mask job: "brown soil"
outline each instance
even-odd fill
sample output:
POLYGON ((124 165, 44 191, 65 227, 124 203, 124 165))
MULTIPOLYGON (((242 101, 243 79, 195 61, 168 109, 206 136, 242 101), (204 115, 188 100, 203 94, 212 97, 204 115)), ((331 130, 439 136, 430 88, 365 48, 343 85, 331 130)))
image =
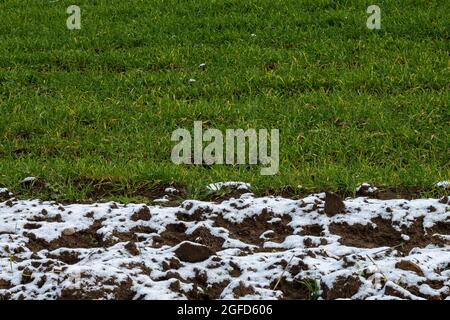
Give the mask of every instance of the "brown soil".
POLYGON ((238 265, 232 261, 229 264, 229 265, 231 268, 231 270, 229 272, 230 276, 233 277, 239 277, 242 273, 242 271, 238 265))
POLYGON ((140 252, 136 245, 133 241, 129 241, 125 246, 125 248, 131 255, 136 256, 140 254, 140 252))
MULTIPOLYGON (((24 233, 25 236, 28 237, 28 242, 27 246, 31 251, 36 252, 45 249, 51 251, 60 248, 93 248, 108 247, 116 243, 117 241, 103 239, 102 235, 97 233, 97 230, 101 228, 102 225, 100 220, 97 220, 87 229, 75 232, 73 235, 68 235, 62 234, 59 238, 49 242, 42 239, 38 239, 32 232, 24 233)), ((137 226, 130 229, 130 232, 113 232, 113 235, 120 239, 120 241, 144 241, 145 239, 138 236, 136 233, 155 233, 156 231, 148 227, 142 226, 137 226)))
POLYGON ((326 299, 331 300, 342 298, 350 298, 357 293, 361 285, 361 282, 358 277, 354 276, 344 277, 340 276, 339 278, 338 276, 330 289, 326 285, 322 285, 323 295, 326 299))
MULTIPOLYGON (((429 244, 444 245, 445 241, 437 237, 433 237, 429 234, 426 235, 423 230, 422 219, 417 219, 410 228, 402 231, 410 237, 409 241, 402 240, 401 233, 392 227, 392 221, 380 218, 376 218, 371 221, 376 224, 378 228, 373 228, 370 224, 364 225, 357 224, 353 225, 349 225, 345 223, 332 223, 329 227, 330 233, 341 236, 340 243, 345 245, 363 248, 371 248, 387 246, 394 247, 401 252, 408 253, 413 247, 424 247, 429 244)), ((445 230, 449 227, 439 225, 438 229, 442 228, 445 230)))
POLYGON ((79 256, 80 254, 76 252, 68 251, 63 251, 58 255, 53 255, 51 254, 47 257, 52 258, 58 260, 71 265, 79 262, 80 260, 79 256))
POLYGON ((13 198, 9 195, 9 191, 5 191, 7 192, 0 192, 0 201, 5 201, 11 198, 13 198))
MULTIPOLYGON (((70 180, 69 183, 86 194, 86 198, 82 201, 69 201, 62 199, 58 200, 63 204, 70 203, 91 203, 116 197, 141 197, 146 199, 151 202, 168 194, 170 202, 160 204, 163 205, 175 205, 187 197, 186 185, 175 182, 158 182, 158 183, 138 181, 127 181, 127 183, 109 178, 102 178, 80 177, 75 179, 70 180), (172 187, 178 190, 174 193, 168 193, 164 190, 168 187, 172 187)), ((438 191, 434 188, 412 187, 394 188, 378 187, 377 192, 368 195, 360 194, 356 194, 356 196, 366 196, 383 200, 396 199, 414 199, 423 197, 423 193, 430 192, 444 197, 447 189, 441 188, 443 192, 438 191)), ((40 193, 39 197, 43 200, 52 200, 55 196, 49 188, 49 184, 44 179, 38 179, 33 183, 25 185, 16 190, 10 190, 16 196, 26 198, 32 197, 34 195, 40 193)), ((315 192, 320 192, 324 190, 304 190, 300 192, 298 188, 291 186, 284 186, 284 187, 255 192, 257 196, 281 196, 286 198, 297 199, 301 198, 315 192)), ((201 200, 218 202, 232 198, 239 198, 243 193, 252 192, 244 189, 243 190, 227 188, 211 193, 201 198, 201 200)), ((350 196, 355 196, 354 192, 336 192, 343 198, 350 196)), ((4 194, 0 196, 0 201, 6 200, 10 197, 4 194)))
POLYGON ((151 234, 156 234, 156 230, 153 229, 147 226, 136 226, 132 228, 131 228, 129 232, 119 232, 115 230, 113 231, 113 235, 118 238, 122 241, 129 241, 140 242, 145 240, 145 237, 141 237, 136 233, 151 234))
POLYGON ((391 221, 378 218, 371 220, 377 225, 376 229, 369 224, 365 225, 358 224, 350 225, 346 223, 334 223, 330 224, 329 229, 331 233, 341 236, 340 242, 345 245, 357 247, 372 248, 383 246, 395 246, 402 242, 401 234, 392 227, 391 221))
POLYGON ((323 231, 324 231, 322 226, 318 224, 314 224, 312 225, 302 226, 302 230, 300 233, 300 235, 304 236, 308 235, 313 236, 321 236, 323 231))
MULTIPOLYGON (((197 208, 192 214, 188 214, 185 212, 181 211, 176 214, 178 220, 183 221, 201 221, 205 219, 204 215, 211 213, 211 209, 207 208, 197 208)), ((182 208, 186 210, 190 210, 193 206, 194 205, 190 202, 186 202, 181 205, 182 208)))
POLYGON ((240 284, 234 288, 233 289, 233 293, 235 298, 243 297, 247 295, 251 295, 255 293, 255 291, 253 287, 249 286, 246 286, 242 281, 238 283, 240 284))
POLYGON ((447 218, 447 221, 445 222, 440 221, 436 223, 433 227, 427 230, 429 234, 433 234, 435 233, 443 235, 450 235, 450 222, 447 218))
POLYGON ((209 257, 215 253, 209 248, 203 245, 195 244, 191 242, 183 242, 175 251, 176 256, 182 261, 194 263, 203 261, 209 258, 209 257))
POLYGON ((395 267, 399 269, 406 270, 414 272, 418 275, 420 276, 424 276, 424 274, 420 267, 416 264, 410 261, 406 260, 401 260, 401 261, 396 263, 395 267))
MULTIPOLYGON (((282 300, 306 300, 310 298, 310 293, 308 289, 305 284, 298 280, 291 281, 287 281, 285 277, 283 277, 278 284, 275 290, 279 290, 283 292, 282 300)), ((270 288, 274 288, 279 279, 275 279, 270 285, 270 288)))
POLYGON ((288 270, 289 272, 292 276, 296 276, 298 274, 302 271, 308 270, 309 268, 307 264, 306 264, 301 260, 299 260, 299 261, 297 264, 293 265, 290 266, 288 270))
POLYGON ((120 181, 107 178, 102 179, 96 178, 80 177, 69 182, 76 188, 80 190, 84 190, 86 194, 87 200, 82 203, 90 203, 109 198, 122 196, 129 197, 141 197, 151 201, 162 198, 164 195, 168 195, 170 200, 175 201, 186 197, 186 190, 183 184, 173 182, 161 183, 155 183, 141 182, 137 181, 124 183, 120 181), (164 192, 167 187, 174 187, 177 191, 173 193, 164 192))
POLYGON ((31 251, 36 252, 45 249, 51 251, 62 247, 67 248, 82 248, 105 247, 111 245, 112 243, 108 241, 104 241, 102 236, 96 232, 101 226, 101 221, 97 220, 87 229, 79 231, 72 235, 65 235, 63 234, 58 238, 50 242, 48 242, 42 239, 38 239, 33 233, 28 233, 24 234, 29 240, 27 246, 31 251))
MULTIPOLYGON (((229 283, 229 280, 216 284, 208 284, 207 272, 197 272, 194 278, 184 279, 177 273, 172 271, 178 269, 184 264, 180 261, 193 263, 206 260, 222 249, 224 238, 213 236, 209 229, 203 226, 198 228, 190 235, 186 234, 186 224, 182 221, 203 221, 206 214, 211 213, 208 208, 199 208, 192 216, 180 211, 177 216, 181 222, 167 225, 166 230, 159 234, 148 226, 137 226, 125 233, 113 232, 113 235, 126 242, 125 249, 131 254, 136 256, 140 254, 136 243, 149 238, 136 235, 136 233, 155 234, 153 238, 156 248, 165 245, 175 246, 181 244, 175 251, 176 258, 172 258, 163 262, 162 267, 166 274, 159 280, 178 279, 170 285, 172 290, 185 295, 190 299, 217 299, 229 283), (180 281, 194 284, 194 289, 189 292, 180 292, 180 281)), ((369 225, 349 225, 345 223, 332 223, 329 227, 330 232, 341 237, 339 241, 343 244, 356 247, 371 248, 386 246, 393 247, 403 253, 407 253, 414 247, 423 247, 429 244, 442 245, 449 244, 445 240, 433 235, 435 233, 446 235, 450 234, 450 225, 448 221, 439 223, 427 230, 423 230, 423 219, 416 219, 410 227, 399 232, 392 227, 392 221, 376 218, 371 221, 376 224, 376 229, 369 225), (410 240, 406 241, 401 238, 401 233, 409 235, 410 240)), ((116 242, 107 240, 97 233, 103 223, 96 219, 88 229, 75 232, 71 235, 62 235, 57 239, 48 243, 36 237, 32 230, 40 228, 40 221, 61 222, 61 214, 50 216, 45 209, 39 215, 29 218, 24 234, 29 240, 27 247, 34 252, 44 249, 51 251, 63 247, 68 249, 57 254, 49 254, 46 263, 33 260, 32 267, 51 270, 58 266, 68 268, 60 263, 74 264, 80 261, 80 254, 69 249, 74 248, 85 248, 108 247, 116 242)), ((259 215, 246 219, 241 223, 232 223, 219 215, 214 218, 214 226, 227 229, 231 237, 247 243, 262 246, 265 240, 259 237, 268 230, 274 231, 266 236, 270 241, 281 242, 294 231, 288 225, 291 220, 289 215, 280 216, 281 221, 274 223, 267 222, 275 217, 266 207, 259 215)), ((111 293, 115 299, 132 299, 135 294, 132 289, 132 279, 119 283, 114 279, 96 278, 97 282, 104 286, 100 289, 93 289, 86 287, 79 289, 64 289, 60 299, 94 299, 105 298, 111 293)), ((331 288, 322 285, 323 299, 350 298, 358 292, 361 282, 357 276, 337 277, 331 288)), ((284 277, 276 287, 283 292, 283 299, 309 299, 311 293, 302 281, 288 281, 284 277)), ((325 201, 325 212, 330 215, 346 211, 340 196, 327 194, 325 201)), ((323 236, 324 230, 320 224, 304 225, 299 233, 303 236, 323 236)), ((242 282, 232 290, 236 298, 255 293, 255 289, 242 282)), ((131 219, 135 221, 148 221, 152 217, 149 208, 145 206, 133 213, 131 219)), ((402 260, 396 264, 396 268, 407 270, 423 275, 421 268, 410 261, 402 260)), ((289 267, 287 271, 294 277, 302 271, 310 269, 301 259, 297 264, 289 267)), ((229 278, 242 276, 242 270, 235 262, 230 261, 229 278)), ((34 280, 32 270, 26 268, 21 271, 21 280, 24 285, 34 280)), ((438 299, 445 298, 443 293, 440 297, 427 297, 414 286, 405 288, 413 294, 430 299, 438 299)), ((209 267, 222 266, 226 263, 217 257, 211 257, 209 267)), ((427 284, 436 289, 443 287, 443 282, 427 280, 427 284)), ((12 284, 0 279, 0 289, 9 289, 12 284)), ((236 202, 235 209, 245 209, 244 202, 236 202)), ((305 246, 312 246, 312 238, 305 238, 305 246)), ((46 279, 38 279, 37 285, 45 285, 46 279)), ((145 268, 146 274, 150 274, 150 270, 143 264, 139 268, 145 268)), ((288 265, 285 259, 280 262, 284 269, 288 265)), ((186 201, 184 209, 189 210, 190 203, 186 201)), ((395 289, 386 288, 386 293, 395 289)), ((85 273, 82 277, 93 277, 85 273)), ((114 209, 118 206, 113 204, 110 209, 114 209)), ((276 281, 272 281, 271 288, 275 285, 276 281)), ((242 254, 248 254, 242 249, 242 254)), ((429 211, 434 211, 430 206, 429 211)))
POLYGON ((39 224, 31 223, 27 223, 23 226, 25 230, 26 229, 31 230, 38 229, 42 226, 39 224))
POLYGON ((450 200, 449 200, 448 196, 446 196, 442 197, 439 201, 439 203, 446 204, 450 204, 450 200))
MULTIPOLYGON (((443 187, 441 191, 436 192, 436 189, 432 188, 414 187, 397 187, 387 188, 389 187, 375 186, 379 189, 375 192, 370 194, 364 193, 357 193, 356 196, 365 196, 372 198, 383 200, 400 199, 405 199, 409 200, 414 199, 423 198, 424 193, 433 192, 442 196, 447 193, 443 187)), ((280 189, 276 189, 268 190, 261 195, 268 196, 282 196, 286 198, 297 199, 302 198, 310 194, 316 192, 320 192, 324 190, 310 190, 299 192, 297 188, 287 186, 280 189)), ((352 192, 335 192, 343 198, 350 196, 350 197, 354 197, 356 195, 352 192)))
POLYGON ((0 279, 0 290, 5 289, 10 289, 12 287, 10 282, 2 279, 0 279))
POLYGON ((151 218, 151 214, 149 209, 147 206, 143 206, 142 208, 132 214, 131 219, 131 220, 136 221, 141 220, 145 221, 149 221, 151 218))
POLYGON ((170 224, 166 226, 166 230, 153 240, 157 243, 157 247, 163 244, 173 246, 178 244, 184 241, 188 241, 198 243, 208 247, 209 248, 214 251, 221 250, 224 239, 219 237, 213 236, 207 228, 202 226, 196 229, 192 234, 188 235, 185 232, 187 227, 182 223, 175 224, 170 224))
POLYGON ((427 191, 422 188, 418 187, 412 187, 408 188, 379 188, 379 190, 369 197, 382 200, 403 199, 412 200, 410 199, 420 198, 422 192, 427 191))
POLYGON ((28 221, 35 222, 62 222, 62 218, 60 214, 57 214, 53 216, 47 216, 48 214, 46 210, 44 209, 43 208, 40 215, 34 216, 27 219, 28 221))
MULTIPOLYGON (((421 293, 418 287, 416 286, 405 285, 403 288, 404 289, 413 295, 426 299, 431 300, 442 300, 449 296, 448 294, 443 294, 436 296, 432 296, 421 293)), ((409 299, 409 296, 401 291, 391 286, 387 285, 385 287, 385 295, 393 296, 398 297, 404 299, 409 299)))
POLYGON ((21 276, 21 284, 27 284, 33 281, 34 277, 33 278, 33 274, 31 270, 27 268, 26 268, 22 271, 21 276))
POLYGON ((162 265, 163 269, 163 271, 174 270, 175 270, 179 269, 182 265, 182 263, 176 258, 172 258, 167 261, 163 261, 162 265))
POLYGON ((177 273, 173 274, 168 273, 168 279, 173 278, 178 279, 172 283, 169 288, 173 291, 179 293, 185 294, 188 299, 193 300, 214 300, 219 298, 224 289, 228 286, 229 282, 227 279, 219 283, 209 284, 208 279, 207 273, 205 271, 201 271, 197 269, 193 278, 183 279, 177 273), (193 289, 188 292, 181 292, 180 287, 180 282, 189 283, 193 283, 193 289))
POLYGON ((329 216, 333 216, 340 213, 344 213, 345 211, 345 206, 343 201, 341 197, 338 195, 334 193, 326 192, 325 201, 325 206, 324 210, 325 214, 329 216))
POLYGON ((212 285, 208 285, 205 287, 201 286, 198 281, 194 281, 194 289, 186 293, 188 299, 193 300, 214 300, 219 299, 221 294, 226 287, 228 286, 229 282, 230 281, 223 281, 219 283, 216 283, 212 285), (202 288, 202 290, 199 289, 202 288))
POLYGON ((144 275, 150 276, 152 271, 152 269, 146 266, 145 263, 141 262, 140 263, 134 262, 130 263, 125 263, 120 265, 121 268, 133 269, 137 268, 141 270, 144 275))
MULTIPOLYGON (((131 300, 135 296, 135 292, 131 289, 133 284, 131 278, 125 279, 127 280, 118 284, 114 278, 112 279, 96 278, 94 283, 96 287, 92 288, 88 285, 83 284, 80 288, 66 288, 61 291, 60 300, 87 300, 104 299, 109 298, 110 295, 113 295, 113 299, 120 300, 131 300), (101 289, 97 289, 97 287, 101 287, 101 289)), ((82 274, 80 278, 92 277, 86 274, 82 274)))
POLYGON ((211 194, 207 197, 208 200, 213 202, 220 203, 226 200, 231 200, 229 199, 234 198, 236 199, 240 198, 242 194, 249 193, 250 191, 246 189, 229 189, 225 188, 221 190, 211 194))
POLYGON ((269 230, 273 231, 272 233, 267 235, 270 239, 270 241, 281 243, 287 236, 292 234, 293 230, 290 226, 286 225, 291 221, 291 217, 287 215, 283 215, 280 222, 272 223, 268 223, 273 217, 268 209, 263 209, 261 214, 253 217, 244 219, 242 223, 233 223, 224 219, 221 214, 215 219, 214 226, 226 228, 230 233, 231 237, 232 237, 246 243, 257 245, 263 245, 264 240, 260 238, 263 233, 269 230))

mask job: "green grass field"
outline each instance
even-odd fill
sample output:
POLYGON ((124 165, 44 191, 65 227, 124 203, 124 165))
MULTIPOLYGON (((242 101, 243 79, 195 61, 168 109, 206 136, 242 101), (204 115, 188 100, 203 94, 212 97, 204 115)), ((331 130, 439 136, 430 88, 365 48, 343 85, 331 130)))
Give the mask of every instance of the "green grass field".
POLYGON ((0 7, 0 185, 20 192, 19 181, 26 176, 37 176, 50 183, 51 188, 36 196, 64 200, 83 200, 89 192, 89 181, 112 181, 118 196, 123 188, 174 182, 184 185, 190 197, 201 197, 205 185, 212 182, 233 180, 249 182, 260 193, 272 190, 295 189, 300 184, 308 191, 338 190, 351 193, 359 183, 366 182, 393 188, 419 187, 424 193, 437 192, 432 186, 438 181, 450 179, 449 39, 450 3, 444 0, 424 1, 295 0, 275 1, 184 1, 118 0, 36 1, 4 0, 0 7), (275 176, 260 176, 260 166, 202 166, 174 165, 169 158, 174 143, 170 141, 172 131, 178 128, 192 129, 194 120, 202 120, 204 126, 224 130, 228 128, 280 128, 280 173, 275 176), (382 30, 368 30, 366 8, 372 4, 380 5, 382 30), (81 7, 81 30, 68 30, 66 8, 73 3, 81 7), (206 63, 206 71, 198 69, 199 63, 206 63))

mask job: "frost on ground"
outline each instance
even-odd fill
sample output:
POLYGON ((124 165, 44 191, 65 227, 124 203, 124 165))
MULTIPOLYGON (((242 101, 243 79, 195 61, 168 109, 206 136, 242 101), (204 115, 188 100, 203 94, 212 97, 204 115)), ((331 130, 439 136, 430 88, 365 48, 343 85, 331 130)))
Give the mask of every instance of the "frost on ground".
POLYGON ((450 187, 450 181, 441 181, 435 184, 437 185, 435 186, 440 187, 450 187))
POLYGON ((247 190, 251 187, 249 183, 241 182, 227 181, 229 182, 218 182, 210 184, 207 187, 208 190, 213 191, 218 191, 224 188, 229 187, 234 188, 240 190, 247 190))
POLYGON ((299 200, 271 197, 256 198, 248 192, 236 199, 230 199, 217 203, 186 200, 178 207, 167 207, 111 203, 62 205, 52 202, 10 200, 0 203, 0 299, 295 299, 335 299, 342 298, 365 299, 450 299, 450 199, 382 200, 361 197, 342 200, 336 195, 328 193, 314 194, 299 200))

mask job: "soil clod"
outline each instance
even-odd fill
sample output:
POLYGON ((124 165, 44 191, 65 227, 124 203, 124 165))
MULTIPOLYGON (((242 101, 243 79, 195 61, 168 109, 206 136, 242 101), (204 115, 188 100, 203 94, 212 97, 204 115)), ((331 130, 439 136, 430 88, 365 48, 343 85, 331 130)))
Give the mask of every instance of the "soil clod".
POLYGON ((214 252, 206 246, 186 241, 179 245, 179 246, 175 251, 176 256, 182 261, 187 262, 194 263, 203 261, 209 258, 214 252))
POLYGON ((327 192, 325 198, 325 208, 324 210, 326 215, 331 216, 345 212, 345 206, 340 196, 334 193, 327 192))

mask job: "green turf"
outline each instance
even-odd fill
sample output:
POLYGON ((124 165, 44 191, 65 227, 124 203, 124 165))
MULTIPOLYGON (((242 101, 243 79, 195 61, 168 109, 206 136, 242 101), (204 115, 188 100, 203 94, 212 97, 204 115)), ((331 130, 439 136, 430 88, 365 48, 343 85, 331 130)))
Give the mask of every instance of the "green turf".
POLYGON ((394 187, 420 187, 428 191, 436 181, 450 179, 449 39, 450 3, 446 1, 377 1, 382 13, 382 30, 366 29, 367 9, 371 1, 349 0, 217 1, 85 0, 52 2, 47 0, 4 0, 0 9, 0 185, 15 189, 24 176, 39 176, 53 185, 53 197, 64 199, 82 199, 85 194, 74 187, 73 182, 85 179, 110 179, 120 184, 169 182, 174 181, 186 185, 191 196, 196 196, 207 183, 229 180, 248 181, 259 191, 301 185, 307 190, 337 190, 352 191, 361 182, 394 187), (202 120, 206 128, 280 128, 280 173, 275 176, 260 176, 258 166, 177 166, 170 161, 171 132, 179 127, 192 129, 194 120, 202 120), (82 30, 66 29, 67 8, 71 3, 81 6, 82 30), (198 68, 199 63, 207 63, 205 72, 198 68), (190 77, 198 81, 189 85, 190 77))

